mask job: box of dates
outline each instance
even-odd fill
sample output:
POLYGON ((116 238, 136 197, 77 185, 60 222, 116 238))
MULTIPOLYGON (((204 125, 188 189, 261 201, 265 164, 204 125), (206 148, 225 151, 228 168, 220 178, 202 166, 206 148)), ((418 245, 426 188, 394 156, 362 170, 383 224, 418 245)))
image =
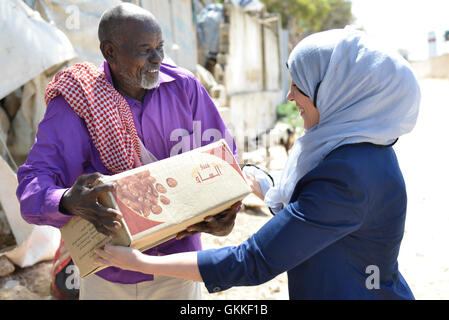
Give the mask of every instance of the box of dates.
POLYGON ((93 249, 101 247, 108 242, 117 245, 130 246, 142 251, 158 245, 175 237, 177 233, 196 223, 203 221, 206 216, 215 215, 227 209, 233 204, 245 198, 251 191, 235 159, 224 139, 217 142, 159 161, 111 176, 103 176, 101 183, 116 183, 115 191, 107 193, 97 200, 103 205, 117 209, 123 214, 122 227, 112 239, 98 232, 91 223, 79 217, 73 217, 61 230, 62 237, 82 277, 98 271, 105 267, 95 266, 93 262, 97 257, 93 249))

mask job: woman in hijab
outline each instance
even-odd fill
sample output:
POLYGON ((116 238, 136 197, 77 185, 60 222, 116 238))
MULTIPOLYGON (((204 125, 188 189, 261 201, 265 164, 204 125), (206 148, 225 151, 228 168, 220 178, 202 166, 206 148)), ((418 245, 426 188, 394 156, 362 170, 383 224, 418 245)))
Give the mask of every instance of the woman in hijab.
POLYGON ((300 42, 290 54, 287 65, 293 81, 287 99, 295 102, 304 120, 305 133, 295 142, 279 182, 276 186, 266 187, 268 179, 259 173, 250 178, 254 190, 276 214, 260 230, 239 246, 156 257, 144 255, 135 249, 107 245, 103 250, 98 250, 100 265, 112 265, 141 272, 179 277, 204 282, 209 292, 217 292, 235 286, 257 285, 270 280, 281 273, 287 271, 290 299, 414 299, 412 292, 399 271, 397 259, 404 230, 407 199, 404 181, 392 146, 400 136, 411 131, 416 123, 420 98, 419 86, 407 62, 397 55, 388 53, 372 42, 361 32, 348 28, 313 34, 300 42))

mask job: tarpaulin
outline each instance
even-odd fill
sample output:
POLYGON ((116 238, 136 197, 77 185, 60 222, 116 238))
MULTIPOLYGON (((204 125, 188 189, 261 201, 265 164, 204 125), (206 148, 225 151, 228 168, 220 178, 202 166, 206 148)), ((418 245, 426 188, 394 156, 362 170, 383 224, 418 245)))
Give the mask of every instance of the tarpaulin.
POLYGON ((75 57, 76 53, 68 38, 59 30, 55 26, 44 21, 38 13, 30 8, 20 0, 11 0, 7 1, 0 1, 0 45, 0 70, 2 70, 2 76, 0 79, 0 99, 37 76, 52 66, 62 63, 75 57))

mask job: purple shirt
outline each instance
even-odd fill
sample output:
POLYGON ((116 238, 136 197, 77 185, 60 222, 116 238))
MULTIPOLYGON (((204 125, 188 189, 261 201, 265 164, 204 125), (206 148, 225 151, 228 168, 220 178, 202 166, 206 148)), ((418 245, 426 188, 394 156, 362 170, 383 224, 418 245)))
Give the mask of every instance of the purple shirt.
MULTIPOLYGON (((35 143, 29 153, 26 163, 20 166, 17 175, 19 183, 17 193, 20 204, 22 216, 28 223, 40 225, 49 225, 60 228, 73 216, 59 212, 59 203, 64 192, 73 185, 77 177, 82 174, 97 172, 106 175, 113 175, 102 163, 98 152, 94 146, 84 122, 72 109, 60 94, 48 104, 46 112, 38 128, 35 143)), ((130 107, 137 132, 145 147, 159 160, 214 142, 221 138, 225 138, 237 158, 236 146, 219 113, 204 87, 200 83, 188 70, 162 63, 160 70, 160 84, 155 88, 147 91, 143 102, 124 96, 130 107)), ((201 250, 200 233, 180 240, 170 240, 145 252, 150 255, 162 255, 180 252, 201 250)), ((113 282, 130 283, 153 280, 153 275, 123 270, 112 266, 96 273, 100 277, 113 282)), ((99 69, 104 71, 109 81, 113 84, 108 63, 104 62, 99 69)))

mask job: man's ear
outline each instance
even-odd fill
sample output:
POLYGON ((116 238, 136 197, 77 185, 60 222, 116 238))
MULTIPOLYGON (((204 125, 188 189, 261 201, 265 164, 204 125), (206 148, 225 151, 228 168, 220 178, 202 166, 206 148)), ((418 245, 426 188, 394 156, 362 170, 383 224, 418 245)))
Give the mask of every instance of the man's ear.
POLYGON ((116 56, 116 48, 112 42, 105 40, 100 43, 100 49, 104 58, 109 64, 113 64, 115 62, 116 56))

